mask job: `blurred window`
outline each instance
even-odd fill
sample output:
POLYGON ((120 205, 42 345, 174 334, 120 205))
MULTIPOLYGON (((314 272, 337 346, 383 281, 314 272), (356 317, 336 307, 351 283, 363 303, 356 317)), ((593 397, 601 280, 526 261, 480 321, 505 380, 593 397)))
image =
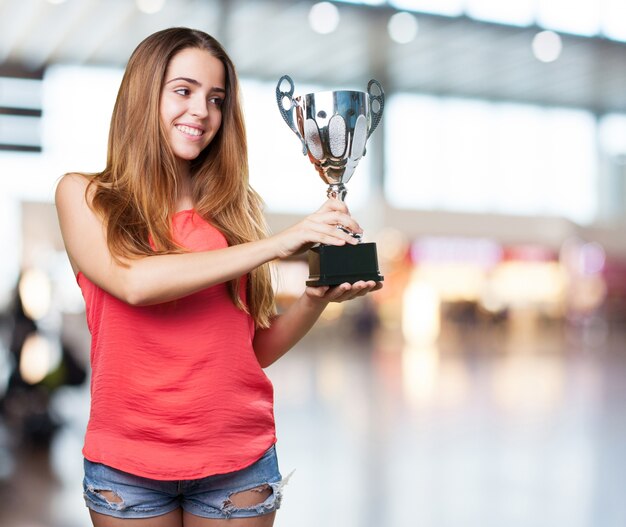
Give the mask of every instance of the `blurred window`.
POLYGON ((42 96, 42 83, 40 79, 0 77, 0 107, 25 108, 33 108, 40 109, 42 96))
POLYGON ((601 24, 603 34, 609 38, 616 40, 626 41, 626 2, 623 0, 602 0, 601 4, 602 8, 602 19, 601 24))
POLYGON ((386 108, 386 175, 385 190, 389 203, 394 207, 505 214, 563 216, 579 223, 589 223, 595 218, 597 198, 597 180, 596 129, 594 117, 586 111, 538 107, 526 105, 402 94, 391 97, 386 108))
POLYGON ((99 171, 105 168, 110 121, 118 89, 122 78, 123 70, 119 68, 87 66, 55 65, 47 68, 44 80, 44 101, 43 138, 44 154, 54 163, 59 165, 59 174, 68 171, 99 171))
POLYGON ((538 5, 537 22, 539 26, 556 31, 581 35, 586 36, 592 36, 596 34, 600 31, 601 8, 601 3, 596 0, 552 0, 548 1, 539 1, 538 5))
POLYGON ((609 155, 626 159, 626 114, 605 114, 599 122, 600 145, 603 151, 609 155))
POLYGON ((402 10, 411 10, 440 15, 453 16, 458 16, 462 14, 465 0, 389 0, 389 4, 393 7, 402 10))
POLYGON ((352 4, 363 5, 368 5, 375 6, 384 5, 386 2, 386 0, 337 0, 340 2, 352 4))
POLYGON ((40 78, 0 77, 0 152, 6 151, 23 152, 41 152, 41 132, 42 82, 40 78))
POLYGON ((15 150, 24 150, 28 151, 32 150, 37 151, 41 142, 40 131, 40 117, 35 116, 13 115, 2 115, 0 112, 0 149, 15 150))

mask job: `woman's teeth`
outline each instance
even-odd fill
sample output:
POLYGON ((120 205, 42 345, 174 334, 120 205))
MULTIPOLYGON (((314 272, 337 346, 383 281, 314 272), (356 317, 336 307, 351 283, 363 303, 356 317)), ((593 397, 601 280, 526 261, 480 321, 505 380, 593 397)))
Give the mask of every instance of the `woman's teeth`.
POLYGON ((198 136, 202 135, 202 130, 183 125, 176 125, 176 128, 180 131, 184 133, 189 135, 198 136))

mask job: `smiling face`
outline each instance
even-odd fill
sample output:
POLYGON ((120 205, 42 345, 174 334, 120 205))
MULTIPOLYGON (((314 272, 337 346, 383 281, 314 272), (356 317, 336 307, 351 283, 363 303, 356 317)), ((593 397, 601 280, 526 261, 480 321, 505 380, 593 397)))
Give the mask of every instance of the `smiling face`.
POLYGON ((205 50, 197 48, 186 48, 174 55, 167 68, 162 88, 159 108, 161 123, 169 143, 175 155, 179 160, 188 162, 194 159, 209 145, 221 126, 222 118, 221 106, 226 95, 225 88, 225 69, 221 61, 205 50))

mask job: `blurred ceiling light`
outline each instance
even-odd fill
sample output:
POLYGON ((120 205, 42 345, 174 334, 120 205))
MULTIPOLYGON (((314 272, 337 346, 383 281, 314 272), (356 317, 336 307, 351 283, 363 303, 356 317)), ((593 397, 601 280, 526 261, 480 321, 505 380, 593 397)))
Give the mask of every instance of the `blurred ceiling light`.
POLYGON ((139 10, 147 14, 153 14, 159 12, 164 6, 166 0, 136 0, 136 3, 139 10))
POLYGON ((36 269, 27 269, 21 276, 18 286, 19 295, 25 314, 33 320, 38 320, 44 317, 48 313, 51 303, 51 286, 49 278, 43 271, 36 269))
POLYGON ((405 44, 414 40, 418 32, 418 22, 415 16, 407 12, 399 12, 390 17, 388 24, 388 32, 391 39, 400 44, 405 44))
POLYGON ((329 2, 319 2, 312 6, 309 12, 309 22, 312 29, 316 32, 322 34, 329 34, 336 30, 339 24, 340 18, 339 12, 336 6, 329 2))
POLYGON ((64 3, 65 3, 66 0, 46 0, 51 4, 58 5, 64 3))
POLYGON ((561 37, 556 33, 552 31, 541 31, 534 36, 532 43, 532 49, 535 56, 541 62, 549 63, 558 59, 562 50, 562 44, 561 37))

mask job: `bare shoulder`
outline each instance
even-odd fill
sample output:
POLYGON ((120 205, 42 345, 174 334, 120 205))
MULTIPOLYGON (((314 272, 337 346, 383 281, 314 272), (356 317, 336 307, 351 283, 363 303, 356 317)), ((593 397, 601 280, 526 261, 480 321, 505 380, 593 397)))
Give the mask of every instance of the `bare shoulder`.
POLYGON ((85 193, 90 180, 86 175, 79 173, 67 173, 61 177, 57 185, 55 193, 55 201, 58 206, 67 206, 72 204, 78 204, 85 203, 86 199, 85 193))
POLYGON ((87 175, 80 173, 67 173, 61 177, 57 185, 57 191, 65 192, 72 191, 81 190, 84 192, 90 181, 90 179, 87 175))

